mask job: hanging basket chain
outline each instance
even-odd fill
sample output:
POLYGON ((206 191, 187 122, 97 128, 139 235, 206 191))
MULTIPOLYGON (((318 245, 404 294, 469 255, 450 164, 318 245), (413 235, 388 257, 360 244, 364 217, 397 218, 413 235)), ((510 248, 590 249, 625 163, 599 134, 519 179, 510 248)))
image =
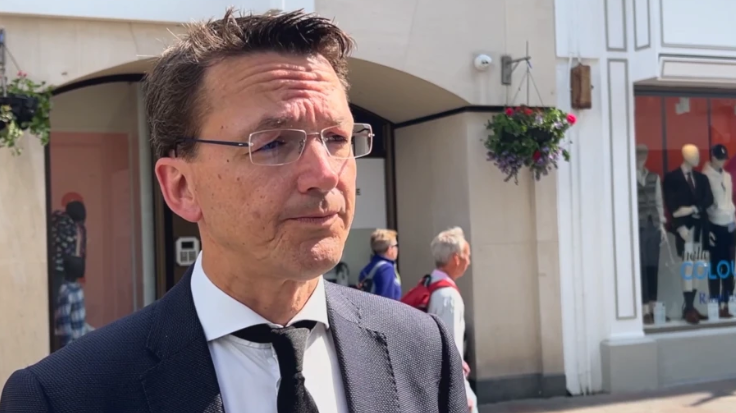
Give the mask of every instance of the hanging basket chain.
POLYGON ((7 90, 8 82, 6 70, 5 57, 5 53, 9 57, 11 61, 19 73, 24 73, 20 66, 17 60, 8 46, 5 40, 5 35, 4 31, 0 30, 0 53, 2 53, 2 56, 0 56, 0 81, 2 89, 2 97, 7 97, 7 90))
POLYGON ((545 106, 541 95, 535 81, 531 70, 532 68, 530 60, 526 60, 527 68, 521 80, 512 100, 510 104, 511 105, 507 104, 507 106, 514 106, 517 98, 524 84, 525 79, 526 80, 527 92, 527 100, 526 105, 530 107, 530 101, 529 97, 530 89, 530 82, 533 87, 538 98, 541 106, 545 106))

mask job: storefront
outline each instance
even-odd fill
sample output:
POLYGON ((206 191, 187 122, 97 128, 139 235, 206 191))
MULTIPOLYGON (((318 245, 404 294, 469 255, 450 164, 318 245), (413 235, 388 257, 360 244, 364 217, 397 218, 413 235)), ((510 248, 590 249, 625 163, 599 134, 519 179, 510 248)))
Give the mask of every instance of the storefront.
MULTIPOLYGON (((539 182, 522 173, 519 184, 507 183, 487 158, 481 141, 486 134, 485 124, 517 92, 526 95, 521 69, 513 74, 511 87, 501 83, 501 55, 521 57, 528 51, 534 61, 534 77, 541 96, 552 100, 556 90, 553 0, 546 0, 533 10, 521 4, 496 12, 504 2, 467 1, 409 6, 393 2, 364 2, 254 1, 249 6, 257 12, 277 6, 286 9, 305 8, 333 18, 356 38, 359 48, 350 62, 351 100, 355 117, 371 123, 379 136, 372 157, 359 160, 357 217, 343 259, 353 281, 368 257, 368 233, 378 226, 398 229, 401 242, 400 271, 406 290, 433 267, 428 245, 435 234, 456 224, 464 228, 474 250, 474 263, 459 283, 466 301, 473 382, 481 403, 516 398, 565 394, 560 287, 556 214, 556 183, 553 177, 539 182), (493 58, 488 70, 477 70, 473 59, 482 52, 493 58), (449 31, 434 30, 438 22, 449 31)), ((85 205, 87 273, 84 284, 89 327, 98 329, 158 299, 177 281, 198 250, 197 228, 170 213, 163 204, 151 172, 152 162, 138 81, 183 21, 221 15, 227 2, 173 4, 152 10, 139 0, 118 8, 90 0, 80 7, 63 7, 56 3, 0 5, 0 25, 13 58, 6 61, 11 78, 20 69, 33 78, 58 86, 53 99, 51 142, 45 149, 29 136, 19 157, 0 149, 0 203, 6 236, 1 239, 11 253, 1 261, 0 272, 11 284, 0 291, 0 312, 22 314, 21 318, 1 318, 2 330, 15 332, 0 339, 0 383, 15 369, 33 363, 58 347, 53 328, 57 286, 52 236, 59 231, 51 217, 72 203, 85 205)), ((529 105, 547 104, 533 97, 529 105)))
MULTIPOLYGON (((634 391, 736 376, 736 367, 729 362, 736 339, 736 322, 729 315, 727 296, 732 288, 733 233, 727 229, 734 215, 728 206, 733 181, 723 175, 733 171, 734 161, 717 160, 736 151, 736 32, 728 17, 736 13, 736 4, 714 0, 692 2, 677 0, 644 0, 589 2, 582 0, 557 0, 556 5, 558 91, 570 90, 570 69, 579 64, 591 66, 592 108, 575 111, 580 123, 571 132, 573 162, 562 167, 558 176, 558 211, 565 370, 568 390, 573 394, 634 391), (721 213, 713 214, 706 193, 714 195, 721 213), (708 308, 710 298, 722 298, 723 304, 708 308), (708 226, 699 239, 697 228, 708 226), (701 206, 698 211, 684 206, 701 206)), ((569 93, 559 93, 558 106, 572 108, 569 93)))
MULTIPOLYGON (((728 16, 736 15, 736 4, 717 0, 700 0, 696 10, 687 0, 635 0, 455 1, 451 3, 255 1, 249 6, 258 12, 277 6, 286 9, 305 8, 336 19, 357 41, 359 47, 350 63, 354 116, 371 123, 381 138, 372 157, 360 161, 358 215, 343 261, 353 281, 368 254, 368 233, 378 226, 398 229, 401 245, 399 270, 406 290, 433 267, 428 245, 435 234, 456 224, 465 230, 473 249, 473 265, 459 283, 466 302, 472 380, 481 403, 517 398, 639 390, 736 376, 736 364, 728 362, 736 335, 736 318, 713 316, 708 320, 683 320, 683 304, 707 316, 709 298, 730 290, 730 284, 702 278, 682 270, 710 260, 695 259, 684 265, 678 247, 677 198, 688 178, 672 180, 686 160, 700 173, 718 144, 734 157, 736 150, 736 32, 728 16), (536 106, 553 105, 574 112, 579 122, 570 131, 572 160, 539 182, 524 172, 515 186, 488 161, 482 143, 486 121, 512 102, 536 106), (572 109, 570 72, 578 63, 591 67, 592 109, 572 109), (501 56, 531 57, 536 93, 528 93, 521 69, 513 73, 510 87, 501 82, 501 56), (487 69, 478 71, 473 60, 481 52, 493 58, 487 69), (527 101, 510 102, 516 93, 527 101)), ((51 144, 44 148, 28 137, 21 157, 0 149, 0 214, 4 230, 0 273, 8 283, 0 292, 0 312, 22 316, 0 318, 0 347, 0 383, 15 369, 33 363, 59 346, 54 340, 55 260, 50 246, 53 214, 75 200, 85 205, 89 272, 85 282, 89 326, 97 329, 155 301, 175 283, 198 250, 196 228, 169 213, 157 192, 139 88, 140 78, 183 21, 220 15, 227 4, 184 2, 150 11, 141 0, 115 8, 90 0, 81 8, 62 7, 58 2, 0 5, 0 24, 13 59, 6 59, 9 76, 22 69, 35 79, 59 86, 53 99, 51 144)), ((692 187, 704 189, 706 175, 692 187)), ((722 168, 733 173, 736 160, 722 168)))

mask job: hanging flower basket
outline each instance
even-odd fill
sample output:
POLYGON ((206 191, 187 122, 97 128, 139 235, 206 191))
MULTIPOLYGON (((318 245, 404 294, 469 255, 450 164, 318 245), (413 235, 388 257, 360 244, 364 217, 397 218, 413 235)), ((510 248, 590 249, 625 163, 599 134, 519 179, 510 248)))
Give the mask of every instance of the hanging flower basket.
POLYGON ((531 108, 522 106, 514 108, 507 108, 502 114, 498 114, 487 124, 486 129, 493 131, 483 143, 488 151, 488 160, 493 162, 506 176, 505 181, 509 181, 512 177, 518 185, 518 173, 524 167, 528 168, 533 172, 535 180, 540 180, 541 176, 546 175, 552 168, 556 168, 560 155, 568 162, 571 154, 561 146, 564 139, 565 133, 576 121, 575 116, 555 108, 531 108))
POLYGON ((40 140, 43 146, 48 143, 50 134, 50 119, 52 87, 46 86, 45 82, 37 83, 29 79, 24 72, 19 72, 17 77, 7 84, 7 92, 4 96, 0 93, 0 147, 6 147, 12 150, 15 155, 22 153, 19 142, 26 130, 40 140))

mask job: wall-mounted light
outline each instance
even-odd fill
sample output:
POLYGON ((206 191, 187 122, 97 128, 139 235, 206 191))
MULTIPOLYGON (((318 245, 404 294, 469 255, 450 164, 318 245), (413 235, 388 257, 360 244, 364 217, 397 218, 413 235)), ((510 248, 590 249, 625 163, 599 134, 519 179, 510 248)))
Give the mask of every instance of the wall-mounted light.
POLYGON ((474 62, 474 67, 479 71, 485 71, 489 69, 491 65, 493 60, 492 59, 489 55, 484 54, 480 54, 475 57, 474 62))

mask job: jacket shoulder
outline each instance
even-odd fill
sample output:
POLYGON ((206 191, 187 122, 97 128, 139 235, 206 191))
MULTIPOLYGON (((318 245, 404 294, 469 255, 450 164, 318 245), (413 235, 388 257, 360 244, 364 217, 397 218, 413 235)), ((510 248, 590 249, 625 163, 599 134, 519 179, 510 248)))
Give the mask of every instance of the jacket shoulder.
POLYGON ((87 334, 74 342, 55 352, 28 368, 38 379, 42 386, 49 391, 56 389, 66 389, 75 394, 83 394, 88 388, 99 388, 102 384, 106 387, 118 386, 139 378, 141 374, 151 367, 153 360, 146 346, 155 308, 159 304, 157 302, 137 312, 87 334))
POLYGON ((438 325, 438 321, 435 317, 399 301, 347 287, 335 286, 335 288, 339 288, 338 292, 344 296, 359 309, 361 324, 365 327, 382 333, 388 337, 394 335, 399 335, 412 338, 412 342, 416 343, 421 346, 426 346, 428 342, 440 343, 440 329, 438 325))

